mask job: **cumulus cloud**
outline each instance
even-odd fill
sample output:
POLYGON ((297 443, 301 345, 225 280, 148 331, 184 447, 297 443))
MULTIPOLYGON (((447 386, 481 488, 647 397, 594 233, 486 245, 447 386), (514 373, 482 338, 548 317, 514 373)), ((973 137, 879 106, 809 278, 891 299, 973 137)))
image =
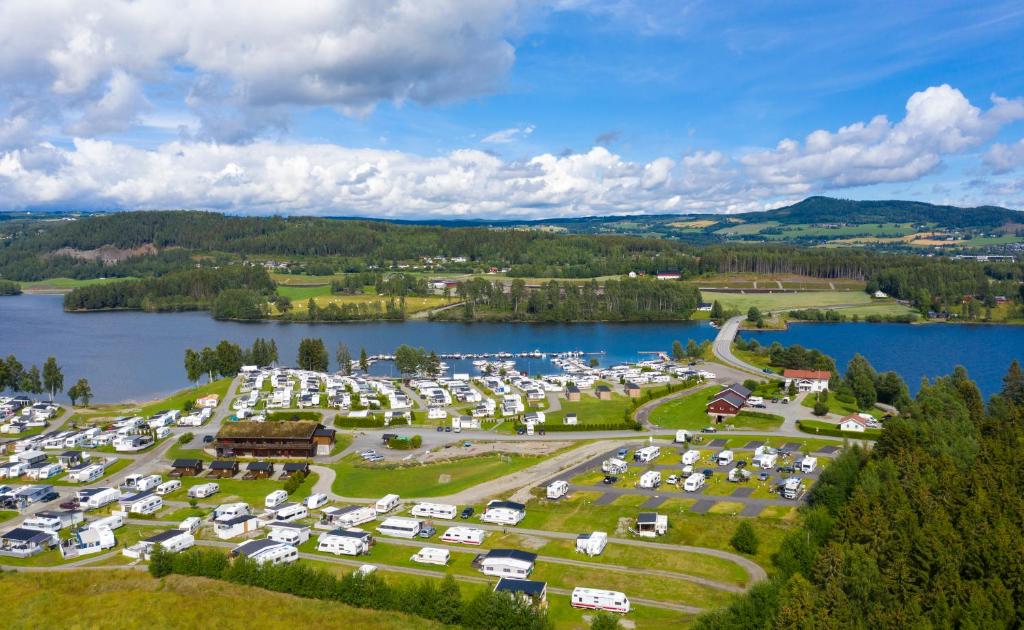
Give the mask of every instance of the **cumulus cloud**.
POLYGON ((69 108, 87 105, 96 120, 82 119, 81 129, 98 131, 130 121, 134 112, 126 109, 121 123, 114 122, 114 88, 125 89, 130 81, 156 81, 172 75, 211 77, 230 86, 239 108, 320 105, 334 106, 350 114, 365 114, 381 101, 431 103, 452 101, 494 90, 514 60, 514 49, 506 38, 522 6, 515 0, 437 0, 426 4, 403 0, 334 0, 254 3, 241 0, 166 2, 162 0, 8 0, 0 4, 0 95, 28 92, 62 101, 69 108), (108 94, 99 95, 101 87, 109 83, 108 94))
POLYGON ((986 153, 983 160, 985 164, 994 174, 1001 174, 1009 172, 1024 164, 1024 138, 1015 143, 1008 145, 999 143, 992 145, 986 153))
MULTIPOLYGON (((1024 116, 1021 101, 993 97, 989 109, 977 108, 953 87, 939 85, 910 96, 905 117, 894 123, 882 116, 829 131, 814 131, 801 141, 785 139, 772 148, 731 156, 719 150, 699 150, 680 156, 660 156, 645 162, 626 159, 601 145, 582 152, 547 153, 512 161, 479 149, 461 149, 437 156, 319 144, 288 143, 257 139, 247 144, 224 144, 191 137, 148 149, 95 139, 77 139, 71 147, 40 146, 0 151, 0 198, 7 207, 36 206, 142 208, 193 207, 256 213, 347 214, 398 217, 441 217, 528 218, 641 213, 734 212, 767 209, 812 193, 838 191, 850 186, 915 180, 937 168, 946 156, 979 149, 1007 124, 1024 116)), ((501 138, 522 136, 528 126, 499 131, 501 138)), ((1017 146, 990 151, 990 156, 1002 156, 1018 150, 1017 146)), ((990 157, 994 164, 1009 164, 1008 158, 990 157)))
POLYGON ((532 124, 521 127, 513 127, 494 132, 484 137, 481 141, 482 143, 501 144, 507 144, 524 138, 532 134, 535 128, 532 124))
POLYGON ((82 116, 68 127, 71 133, 81 136, 90 136, 125 130, 137 122, 139 113, 150 106, 142 91, 139 81, 119 70, 114 72, 108 83, 106 91, 98 101, 88 106, 82 116))

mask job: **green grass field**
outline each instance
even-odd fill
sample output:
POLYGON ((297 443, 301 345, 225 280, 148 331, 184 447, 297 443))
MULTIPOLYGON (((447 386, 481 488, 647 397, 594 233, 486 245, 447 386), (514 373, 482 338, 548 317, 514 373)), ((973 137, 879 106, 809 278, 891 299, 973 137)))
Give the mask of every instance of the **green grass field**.
MULTIPOLYGON (((859 411, 857 403, 846 403, 838 400, 834 394, 829 394, 827 401, 830 413, 844 415, 848 415, 859 411)), ((814 394, 807 394, 800 402, 801 406, 811 409, 814 407, 816 398, 814 394)))
MULTIPOLYGON (((836 423, 821 420, 809 419, 801 419, 799 422, 799 429, 805 433, 814 434, 817 429, 832 431, 838 430, 836 423)), ((843 432, 843 437, 855 439, 877 440, 881 434, 881 429, 875 429, 869 428, 861 432, 843 432)))
POLYGON ((750 235, 756 234, 767 228, 775 227, 780 224, 776 221, 765 221, 767 222, 745 223, 741 223, 718 229, 713 233, 726 236, 750 235))
POLYGON ((402 630, 412 627, 428 630, 442 626, 426 619, 390 612, 355 608, 334 602, 301 598, 209 579, 176 575, 155 579, 141 571, 91 571, 83 572, 35 574, 23 573, 5 575, 0 593, 0 605, 4 610, 4 624, 13 628, 84 628, 115 629, 137 627, 156 628, 191 628, 208 627, 213 620, 219 628, 239 628, 342 627, 372 630, 402 630), (74 620, 68 621, 69 611, 73 611, 74 620))
MULTIPOLYGON (((715 385, 701 390, 688 396, 671 400, 655 408, 649 416, 651 422, 663 428, 676 429, 698 430, 709 425, 710 421, 705 409, 709 400, 721 389, 715 385)), ((772 430, 778 428, 782 422, 782 417, 767 418, 759 417, 742 412, 727 422, 738 428, 757 430, 772 430)))
POLYGON ((19 512, 12 510, 0 510, 0 523, 15 517, 18 516, 19 512))
MULTIPOLYGON (((230 479, 214 479, 203 476, 181 478, 182 488, 165 496, 166 500, 188 501, 187 490, 196 485, 210 482, 217 483, 220 487, 220 491, 207 499, 199 499, 200 503, 207 504, 220 504, 238 501, 242 501, 248 503, 255 508, 262 509, 266 496, 275 490, 283 489, 284 483, 280 481, 267 479, 257 480, 245 480, 240 478, 230 479)), ((294 493, 290 495, 289 500, 294 501, 308 497, 319 476, 312 472, 294 493)), ((245 465, 241 464, 241 468, 244 474, 245 465)))
POLYGON ((562 424, 564 416, 569 413, 576 413, 579 424, 611 424, 624 422, 626 412, 632 409, 632 401, 628 397, 612 393, 611 400, 600 400, 587 393, 582 393, 580 401, 561 400, 561 409, 547 414, 546 422, 554 424, 562 424))
MULTIPOLYGON (((340 306, 344 304, 367 304, 380 303, 382 310, 392 298, 397 305, 399 299, 385 296, 371 295, 331 295, 329 287, 279 287, 277 291, 293 300, 292 308, 294 312, 303 313, 308 309, 308 300, 312 298, 319 308, 325 307, 332 303, 340 306)), ((410 314, 439 307, 448 303, 442 296, 408 296, 406 300, 406 312, 410 314)), ((277 310, 273 308, 275 315, 277 310)))
POLYGON ((763 311, 773 311, 828 307, 847 304, 851 305, 866 306, 872 304, 872 297, 862 291, 851 290, 849 291, 811 291, 792 293, 751 293, 745 294, 708 291, 702 292, 703 299, 708 302, 719 301, 726 309, 735 309, 745 314, 752 305, 763 311))

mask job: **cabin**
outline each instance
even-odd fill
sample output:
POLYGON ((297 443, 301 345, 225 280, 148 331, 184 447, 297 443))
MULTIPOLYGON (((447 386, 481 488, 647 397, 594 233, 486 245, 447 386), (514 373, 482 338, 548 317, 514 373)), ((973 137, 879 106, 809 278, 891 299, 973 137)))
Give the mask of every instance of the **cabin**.
POLYGON ((365 506, 349 506, 341 507, 331 506, 321 510, 321 519, 315 526, 321 529, 350 528, 372 521, 376 518, 377 512, 373 507, 365 506))
POLYGON ((208 477, 219 479, 226 479, 234 477, 240 471, 240 467, 238 461, 226 460, 215 460, 210 464, 208 477))
POLYGON ((66 451, 57 457, 58 463, 68 469, 81 465, 85 460, 81 451, 66 451))
POLYGON ((259 520, 256 516, 249 514, 242 514, 237 516, 215 520, 214 525, 215 534, 221 539, 228 539, 233 538, 257 531, 259 528, 259 520))
POLYGON ((546 593, 546 582, 530 580, 507 578, 502 577, 495 586, 494 592, 508 593, 514 597, 526 603, 542 607, 547 606, 546 593))
POLYGON ((113 548, 116 544, 116 538, 112 530, 108 527, 91 527, 76 532, 73 538, 61 542, 60 549, 63 558, 67 559, 85 555, 89 555, 113 548))
POLYGON ((186 477, 197 476, 203 472, 203 462, 199 459, 175 459, 172 463, 172 469, 168 476, 173 477, 186 477))
POLYGON ((490 523, 508 525, 516 525, 525 518, 526 512, 526 506, 520 503, 509 501, 492 500, 488 503, 484 512, 480 517, 482 521, 490 523))
POLYGON ((595 389, 595 396, 600 400, 611 400, 612 396, 612 391, 610 387, 606 385, 598 385, 595 389))
POLYGON ((566 399, 573 402, 581 400, 581 392, 579 388, 574 384, 569 384, 566 388, 566 399))
POLYGON ((798 392, 818 392, 827 391, 830 378, 832 373, 828 371, 804 370, 785 369, 783 373, 785 381, 785 386, 788 390, 794 383, 798 392))
POLYGON ((18 527, 0 535, 0 556, 5 556, 21 558, 25 558, 33 556, 48 550, 56 544, 56 536, 49 532, 18 527))
POLYGON ((639 398, 642 392, 641 387, 637 384, 633 382, 625 382, 625 390, 628 397, 633 398, 639 398))
POLYGON ((668 516, 650 512, 642 512, 638 514, 636 521, 636 531, 638 536, 651 538, 666 534, 668 527, 668 516))
POLYGON ((214 448, 218 457, 250 457, 273 458, 277 457, 310 458, 320 454, 329 454, 334 445, 334 430, 326 428, 316 422, 298 420, 285 422, 239 422, 225 423, 219 431, 214 442, 214 448))
POLYGON ((273 462, 267 461, 256 461, 248 464, 243 479, 249 480, 258 479, 265 479, 273 476, 275 471, 273 462))
POLYGON ((165 551, 176 553, 192 547, 195 543, 195 538, 191 533, 180 529, 170 529, 145 539, 123 550, 122 554, 128 558, 150 559, 153 548, 159 544, 165 551))
POLYGON ((317 550, 323 552, 339 555, 361 555, 369 552, 373 537, 367 532, 338 529, 319 535, 317 550))
POLYGON ((535 567, 537 555, 529 552, 511 549, 492 549, 479 560, 480 571, 486 575, 524 579, 530 576, 535 567))
POLYGON ((246 557, 258 564, 289 564, 299 559, 297 547, 268 539, 261 539, 244 542, 233 549, 230 554, 233 557, 246 557))
POLYGON ((299 474, 306 476, 308 476, 310 471, 309 464, 305 462, 289 462, 282 465, 282 479, 287 479, 294 475, 299 474))

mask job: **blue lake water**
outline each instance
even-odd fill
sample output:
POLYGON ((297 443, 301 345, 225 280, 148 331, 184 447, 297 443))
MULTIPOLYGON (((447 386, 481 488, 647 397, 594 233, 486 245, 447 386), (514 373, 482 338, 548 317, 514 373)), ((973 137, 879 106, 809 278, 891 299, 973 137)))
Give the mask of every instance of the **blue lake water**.
MULTIPOLYGON (((89 379, 97 401, 148 400, 188 386, 183 369, 183 350, 217 344, 222 338, 248 346, 256 336, 276 339, 282 362, 292 362, 302 337, 322 337, 331 355, 339 342, 347 343, 354 355, 364 346, 369 354, 388 353, 404 343, 440 352, 550 352, 577 351, 606 353, 598 356, 602 364, 642 359, 642 352, 669 350, 673 340, 712 339, 717 331, 705 322, 615 324, 611 323, 560 324, 556 325, 410 322, 376 322, 337 324, 306 324, 218 322, 205 313, 155 313, 121 312, 70 314, 62 311, 60 296, 25 295, 0 299, 0 356, 15 354, 23 364, 40 364, 54 354, 64 369, 66 386, 83 376, 89 379)), ((859 350, 880 370, 898 370, 916 392, 920 377, 946 374, 957 364, 965 365, 987 394, 996 391, 1011 359, 1024 357, 1024 327, 939 325, 919 326, 889 324, 798 324, 783 332, 745 333, 768 345, 773 340, 815 347, 835 357, 841 367, 859 350)), ((526 359, 519 362, 520 368, 532 373, 552 370, 548 360, 526 359)), ((448 361, 454 371, 470 372, 472 368, 468 361, 448 361)), ((373 371, 386 374, 392 367, 380 362, 373 371)))

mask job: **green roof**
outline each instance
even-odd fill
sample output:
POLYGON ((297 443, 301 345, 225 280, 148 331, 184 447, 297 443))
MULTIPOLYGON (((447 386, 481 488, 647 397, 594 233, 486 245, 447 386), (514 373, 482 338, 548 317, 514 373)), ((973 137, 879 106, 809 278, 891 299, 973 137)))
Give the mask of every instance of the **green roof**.
POLYGON ((316 421, 270 421, 268 422, 230 422, 223 425, 217 435, 218 438, 249 438, 253 437, 270 438, 310 438, 319 425, 316 421))

